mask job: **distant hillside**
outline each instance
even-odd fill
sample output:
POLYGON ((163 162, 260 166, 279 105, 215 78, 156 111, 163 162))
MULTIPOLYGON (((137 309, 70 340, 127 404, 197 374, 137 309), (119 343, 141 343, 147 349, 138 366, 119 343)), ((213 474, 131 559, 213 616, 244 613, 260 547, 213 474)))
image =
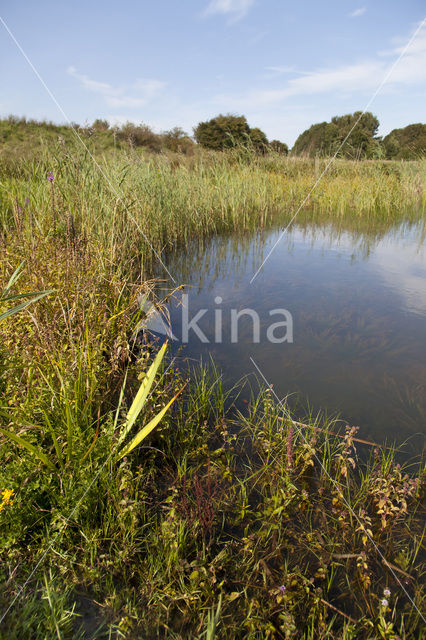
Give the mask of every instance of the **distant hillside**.
MULTIPOLYGON (((78 141, 75 133, 69 125, 57 125, 50 122, 39 122, 11 116, 8 118, 0 121, 0 159, 11 158, 15 157, 32 159, 42 152, 45 147, 54 150, 56 146, 61 147, 65 145, 72 148, 78 141)), ((95 132, 92 128, 74 125, 84 142, 93 151, 102 151, 114 146, 114 134, 112 130, 95 132)))
POLYGON ((409 125, 403 128, 393 130, 382 140, 386 151, 386 157, 390 159, 415 159, 420 157, 426 155, 426 124, 417 123, 409 125))
POLYGON ((0 120, 0 158, 21 157, 32 158, 48 146, 50 150, 62 146, 72 147, 79 143, 76 132, 91 152, 102 152, 116 148, 144 147, 151 151, 158 152, 164 149, 184 153, 190 153, 196 143, 183 131, 177 127, 171 130, 156 134, 145 124, 136 125, 130 122, 118 127, 110 127, 107 121, 97 119, 91 126, 70 125, 57 125, 50 122, 40 122, 11 116, 6 119, 0 120))

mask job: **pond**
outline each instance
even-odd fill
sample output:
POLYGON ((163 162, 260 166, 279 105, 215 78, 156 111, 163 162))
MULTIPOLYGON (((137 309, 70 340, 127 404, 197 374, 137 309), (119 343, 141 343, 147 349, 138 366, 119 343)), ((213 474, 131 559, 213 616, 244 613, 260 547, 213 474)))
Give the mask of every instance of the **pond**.
POLYGON ((171 324, 174 336, 173 350, 181 358, 207 361, 211 355, 223 373, 228 386, 243 378, 267 380, 280 398, 289 395, 298 415, 322 413, 360 427, 359 435, 377 442, 410 440, 410 445, 423 446, 426 421, 426 229, 424 219, 359 229, 355 220, 349 225, 326 222, 296 224, 286 231, 281 226, 253 233, 216 236, 193 244, 169 258, 168 269, 175 279, 188 285, 184 291, 185 309, 176 301, 170 305, 171 324))

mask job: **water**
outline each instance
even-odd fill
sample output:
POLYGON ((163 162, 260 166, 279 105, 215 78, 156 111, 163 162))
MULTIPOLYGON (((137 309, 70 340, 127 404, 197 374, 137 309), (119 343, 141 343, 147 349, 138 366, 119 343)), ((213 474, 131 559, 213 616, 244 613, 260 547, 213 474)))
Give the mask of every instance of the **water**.
MULTIPOLYGON (((382 442, 386 439, 400 443, 408 438, 417 445, 423 443, 426 423, 426 261, 425 222, 420 221, 377 229, 336 228, 332 224, 295 226, 280 239, 282 232, 279 228, 252 234, 220 236, 193 245, 170 258, 168 267, 177 281, 187 283, 189 318, 193 318, 199 310, 207 309, 198 325, 210 342, 204 345, 194 332, 190 331, 188 344, 174 343, 174 351, 180 346, 179 357, 205 361, 211 355, 222 370, 228 385, 246 376, 255 379, 255 363, 280 397, 290 394, 301 416, 308 408, 313 412, 321 411, 331 416, 339 416, 349 424, 361 426, 360 436, 382 442), (283 317, 271 319, 269 310, 283 307, 293 315, 293 343, 270 344, 266 336, 267 326, 283 317), (231 343, 231 309, 239 309, 252 308, 260 317, 260 343, 253 343, 252 320, 246 316, 238 321, 238 343, 231 343), (222 315, 222 343, 215 342, 219 308, 222 315), (252 277, 278 239, 280 240, 253 283, 252 277)), ((176 304, 171 304, 171 322, 175 336, 182 339, 182 309, 176 304)), ((284 335, 284 330, 277 330, 275 335, 284 335)))

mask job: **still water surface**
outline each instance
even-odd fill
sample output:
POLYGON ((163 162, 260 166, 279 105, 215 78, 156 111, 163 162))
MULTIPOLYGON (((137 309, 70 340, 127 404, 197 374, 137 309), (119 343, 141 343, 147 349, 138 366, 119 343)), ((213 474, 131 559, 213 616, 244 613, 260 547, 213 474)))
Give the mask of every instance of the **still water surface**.
MULTIPOLYGON (((210 341, 204 345, 193 332, 189 331, 189 342, 181 348, 179 357, 205 361, 211 355, 222 370, 228 385, 248 375, 255 377, 252 357, 280 397, 291 394, 300 414, 308 407, 315 413, 320 410, 361 427, 359 436, 377 441, 394 440, 400 443, 409 437, 416 447, 423 446, 426 423, 426 255, 425 224, 424 220, 414 223, 403 223, 384 230, 341 230, 330 224, 295 226, 284 235, 252 284, 250 280, 281 234, 279 228, 247 235, 217 236, 206 241, 196 242, 185 251, 171 257, 168 266, 176 281, 188 283, 189 318, 193 318, 200 309, 208 309, 197 324, 210 341), (272 321, 268 312, 275 308, 286 308, 293 316, 293 343, 271 344, 266 340, 266 330, 272 321), (239 310, 252 307, 261 319, 260 344, 254 344, 251 318, 240 318, 238 343, 231 343, 230 321, 231 309, 239 310), (216 309, 222 309, 223 341, 215 344, 216 309), (223 300, 219 305, 215 300, 218 296, 223 300)), ((171 308, 172 331, 178 339, 182 337, 182 309, 174 303, 171 308)), ((182 345, 177 341, 173 344, 175 350, 182 345)))

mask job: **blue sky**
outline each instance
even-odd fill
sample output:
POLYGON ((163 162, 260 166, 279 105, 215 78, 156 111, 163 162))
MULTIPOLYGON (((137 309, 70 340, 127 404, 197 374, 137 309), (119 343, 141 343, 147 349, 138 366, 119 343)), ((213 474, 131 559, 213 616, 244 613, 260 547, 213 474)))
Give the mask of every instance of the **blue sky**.
MULTIPOLYGON (((244 113, 250 125, 262 128, 270 139, 277 138, 292 144, 299 133, 311 125, 338 115, 363 109, 426 14, 424 2, 407 0, 355 0, 290 2, 283 0, 160 0, 156 2, 134 1, 17 1, 0 4, 1 16, 69 118, 78 123, 91 122, 98 116, 117 124, 128 120, 150 124, 157 131, 181 125, 188 133, 201 120, 223 113, 244 113)), ((424 26, 370 107, 381 122, 380 133, 384 135, 394 128, 426 120, 426 30, 424 26)), ((64 118, 4 28, 0 23, 0 117, 12 114, 64 123, 64 118)))

